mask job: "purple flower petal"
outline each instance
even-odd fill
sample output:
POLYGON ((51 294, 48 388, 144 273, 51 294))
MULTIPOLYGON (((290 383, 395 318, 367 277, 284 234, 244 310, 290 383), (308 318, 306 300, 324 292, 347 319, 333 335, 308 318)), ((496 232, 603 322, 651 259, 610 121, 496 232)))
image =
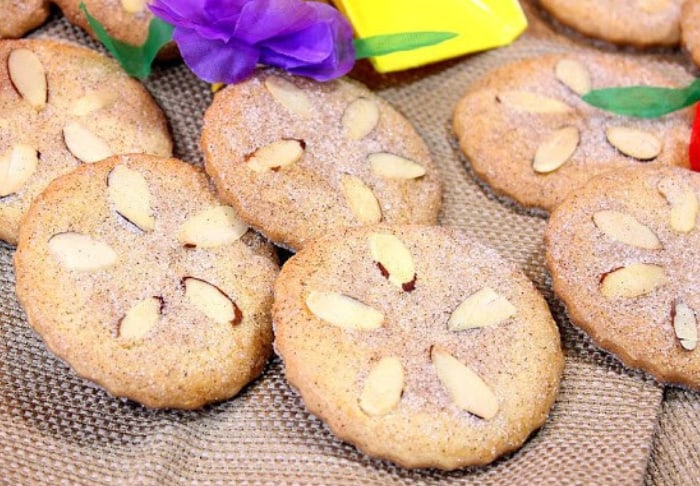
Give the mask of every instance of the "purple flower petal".
POLYGON ((348 22, 336 9, 324 4, 299 0, 152 0, 151 9, 155 15, 175 26, 174 39, 178 44, 187 65, 201 78, 210 82, 236 82, 250 75, 259 61, 285 69, 291 73, 311 77, 318 80, 326 80, 341 76, 349 71, 354 63, 353 32, 348 22))
POLYGON ((305 3, 298 0, 251 0, 242 9, 235 32, 235 36, 252 44, 257 43, 274 37, 291 34, 307 28, 315 22, 317 15, 313 8, 305 3))
POLYGON ((199 78, 211 83, 220 82, 228 84, 238 82, 252 75, 259 58, 259 49, 233 39, 226 43, 219 40, 205 39, 199 36, 196 31, 176 27, 173 37, 180 48, 181 53, 186 64, 199 78))

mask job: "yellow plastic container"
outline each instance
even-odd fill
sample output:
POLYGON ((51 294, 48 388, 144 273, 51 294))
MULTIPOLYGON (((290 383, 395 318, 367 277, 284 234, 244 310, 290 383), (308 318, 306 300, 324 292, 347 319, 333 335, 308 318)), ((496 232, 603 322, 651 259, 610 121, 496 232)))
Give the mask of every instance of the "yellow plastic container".
POLYGON ((458 33, 458 37, 446 41, 440 44, 403 52, 398 52, 370 59, 378 72, 389 72, 415 67, 472 52, 480 51, 509 44, 517 38, 527 27, 527 21, 518 1, 514 0, 334 0, 335 4, 346 16, 354 27, 357 37, 363 38, 376 35, 418 31, 446 31, 458 33))

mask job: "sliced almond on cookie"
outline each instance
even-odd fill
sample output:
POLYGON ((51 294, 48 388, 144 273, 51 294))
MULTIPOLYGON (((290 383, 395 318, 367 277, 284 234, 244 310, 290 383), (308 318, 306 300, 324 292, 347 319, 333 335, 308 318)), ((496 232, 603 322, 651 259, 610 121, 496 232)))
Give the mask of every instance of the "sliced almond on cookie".
POLYGON ((193 247, 210 248, 231 243, 241 238, 248 230, 248 226, 240 220, 232 207, 228 206, 217 206, 199 212, 184 222, 178 234, 178 239, 184 246, 193 247))
POLYGON ((88 129, 76 122, 69 122, 63 127, 64 142, 71 154, 81 161, 87 163, 91 163, 100 161, 114 154, 106 142, 100 138, 88 129))
POLYGON ((366 98, 358 98, 347 106, 342 117, 341 122, 346 137, 352 140, 359 140, 365 137, 377 126, 380 116, 380 111, 376 102, 366 98))
POLYGON ((639 160, 645 161, 654 159, 661 153, 663 145, 662 141, 653 134, 639 129, 622 126, 614 126, 606 128, 606 136, 609 143, 623 154, 639 160))
POLYGON ((457 331, 467 329, 494 326, 503 322, 512 317, 516 314, 517 310, 507 299, 497 293, 491 287, 484 287, 464 300, 452 313, 448 322, 448 329, 452 331, 457 331))
POLYGON ((663 178, 657 186, 660 193, 664 196, 671 206, 671 219, 670 224, 673 230, 682 233, 687 233, 691 231, 696 227, 699 208, 698 200, 697 196, 690 186, 680 181, 677 182, 670 178, 663 178))
POLYGON ((294 139, 283 139, 262 147, 246 157, 247 167, 256 172, 262 172, 270 170, 277 170, 295 163, 299 161, 304 154, 306 144, 302 141, 294 139))
POLYGON ((241 322, 243 317, 241 311, 229 296, 218 287, 204 280, 193 277, 186 277, 182 279, 185 289, 185 294, 191 304, 205 315, 214 321, 220 324, 230 324, 235 326, 241 322))
POLYGON ((98 90, 89 93, 76 100, 71 109, 71 113, 76 116, 82 117, 113 104, 118 98, 118 93, 110 90, 98 90))
POLYGON ((47 80, 43 65, 36 54, 29 49, 19 48, 11 51, 8 58, 8 71, 10 79, 15 88, 22 97, 31 105, 38 110, 43 109, 46 104, 48 96, 47 80))
POLYGON ((341 182, 343 194, 353 214, 361 224, 371 224, 380 222, 382 218, 382 212, 378 201, 372 190, 359 178, 351 175, 343 175, 341 182))
POLYGON ((369 306, 357 300, 345 295, 333 292, 324 292, 311 290, 306 298, 306 305, 313 314, 320 319, 340 328, 351 330, 369 330, 382 327, 384 319, 383 314, 369 306))
POLYGON ((698 324, 695 314, 691 308, 685 304, 680 302, 675 302, 672 312, 673 322, 675 334, 683 348, 690 351, 694 350, 697 346, 698 342, 698 324))
POLYGON ((602 210, 593 214, 593 220, 596 226, 606 235, 613 240, 629 245, 645 249, 658 249, 662 248, 661 243, 655 233, 648 227, 640 222, 632 216, 628 214, 612 210, 602 210))
POLYGON ((603 276, 600 288, 602 295, 609 299, 621 297, 628 298, 633 298, 647 294, 659 287, 665 285, 668 281, 664 268, 656 264, 635 263, 608 273, 603 276))
POLYGON ((446 351, 434 346, 431 350, 431 359, 438 378, 445 387, 456 406, 475 415, 487 420, 494 418, 498 414, 499 406, 496 396, 484 381, 474 372, 446 351))
POLYGON ((559 100, 527 91, 517 91, 516 90, 502 92, 497 95, 497 100, 506 106, 516 110, 536 114, 561 114, 571 112, 573 108, 559 100))
POLYGON ((373 174, 380 177, 390 179, 415 179, 423 176, 426 172, 425 168, 419 164, 409 159, 389 153, 383 152, 370 154, 368 157, 370 168, 373 174))
POLYGON ((147 0, 121 0, 121 5, 124 11, 131 13, 138 13, 144 10, 147 0))
POLYGON ((285 107, 289 111, 299 117, 305 119, 311 118, 313 113, 313 106, 307 94, 291 82, 278 76, 270 76, 265 79, 264 84, 267 89, 276 101, 285 107))
POLYGON ((557 79, 574 92, 580 95, 584 95, 590 91, 592 86, 591 76, 589 70, 579 61, 571 59, 562 59, 555 65, 555 75, 557 79))
POLYGON ((380 360, 372 369, 366 379, 359 401, 360 408, 367 414, 371 416, 382 416, 387 414, 396 408, 401 399, 404 386, 404 371, 400 359, 396 357, 385 357, 380 360))
POLYGON ((144 231, 151 231, 156 227, 150 200, 151 196, 148 184, 142 174, 123 165, 117 165, 108 174, 107 181, 109 197, 118 213, 144 231))
POLYGON ((118 259, 116 252, 109 245, 93 239, 87 235, 74 232, 67 232, 57 234, 51 237, 48 242, 48 246, 50 251, 66 269, 87 272, 96 271, 110 267, 116 263, 118 259))
POLYGON ((672 7, 672 4, 670 0, 637 0, 637 8, 648 14, 652 15, 660 13, 672 7))
POLYGON ((164 302, 162 297, 149 297, 139 302, 130 309, 119 322, 118 329, 118 337, 127 340, 138 340, 143 338, 156 324, 160 318, 164 302))
POLYGON ((0 157, 0 198, 18 191, 24 184, 35 172, 39 161, 37 150, 27 145, 22 144, 18 144, 13 146, 10 150, 0 157))
POLYGON ((368 238, 371 255, 373 259, 377 264, 382 275, 386 278, 393 284, 402 289, 409 292, 415 289, 416 273, 414 263, 410 250, 406 247, 400 239, 393 235, 382 233, 371 233, 368 238))
POLYGON ((576 127, 568 126, 553 132, 537 149, 534 156, 532 166, 536 173, 548 173, 556 170, 569 160, 576 150, 579 144, 580 138, 579 131, 576 127))

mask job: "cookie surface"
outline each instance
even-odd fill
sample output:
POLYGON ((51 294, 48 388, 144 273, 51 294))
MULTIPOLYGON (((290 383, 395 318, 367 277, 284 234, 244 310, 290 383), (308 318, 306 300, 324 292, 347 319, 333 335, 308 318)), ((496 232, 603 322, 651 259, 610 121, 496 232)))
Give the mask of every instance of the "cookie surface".
POLYGON ((680 40, 680 28, 681 8, 683 0, 540 0, 540 4, 555 18, 563 24, 589 36, 618 44, 626 44, 640 47, 677 45, 680 40))
POLYGON ((2 20, 0 23, 0 39, 7 38, 17 38, 22 36, 26 33, 42 24, 47 18, 50 12, 49 3, 45 0, 0 0, 0 12, 2 12, 2 20))
POLYGON ((278 268, 271 246, 236 219, 234 213, 215 198, 203 172, 179 160, 140 155, 119 156, 83 166, 51 183, 32 205, 23 225, 15 258, 17 275, 16 290, 29 322, 55 354, 66 361, 80 375, 101 385, 115 396, 127 397, 150 407, 195 408, 209 402, 230 398, 260 373, 270 353, 272 337, 271 321, 272 287, 278 268))
POLYGON ((205 115, 201 143, 207 171, 213 178, 222 198, 234 206, 241 217, 276 243, 294 250, 302 248, 308 241, 333 229, 377 222, 430 224, 436 222, 441 202, 441 184, 437 170, 424 143, 408 121, 385 102, 358 83, 345 80, 320 83, 302 78, 293 78, 274 71, 259 71, 253 78, 218 92, 205 115))
MULTIPOLYGON (((147 0, 53 0, 69 21, 87 31, 91 36, 95 37, 93 30, 89 24, 86 16, 80 8, 80 4, 84 3, 89 13, 101 23, 112 37, 131 45, 138 46, 142 45, 147 38, 149 23, 154 16, 147 7, 147 0)), ((158 57, 162 59, 170 59, 176 57, 179 52, 172 41, 159 52, 158 57)))
POLYGON ((471 87, 457 105, 453 120, 453 126, 461 147, 476 174, 486 181, 497 193, 506 195, 526 206, 551 210, 572 190, 582 185, 590 178, 609 170, 633 166, 688 165, 687 152, 690 130, 690 111, 686 109, 658 119, 646 120, 619 116, 599 110, 584 102, 579 94, 598 88, 633 85, 673 86, 672 82, 656 69, 627 58, 598 54, 571 53, 540 56, 513 63, 492 71, 471 87))
POLYGON ((89 163, 118 153, 147 153, 169 157, 173 149, 166 121, 159 108, 143 86, 126 75, 115 62, 91 50, 70 44, 46 40, 0 41, 0 179, 0 238, 16 244, 19 222, 35 196, 53 179, 68 172, 84 163, 89 163))
POLYGON ((696 0, 686 0, 683 5, 681 20, 682 41, 684 46, 690 54, 694 63, 700 67, 700 1, 696 0))
POLYGON ((544 423, 557 393, 563 362, 558 331, 544 300, 520 271, 491 250, 452 229, 420 226, 379 226, 348 229, 310 244, 286 263, 276 283, 273 313, 276 352, 283 358, 287 380, 299 391, 308 409, 324 420, 338 437, 355 445, 369 455, 389 459, 404 467, 434 467, 449 469, 490 462, 498 456, 519 447, 531 432, 544 423))
POLYGON ((554 290, 567 306, 571 321, 588 333, 599 346, 616 354, 628 366, 645 370, 661 381, 681 383, 700 389, 700 350, 696 349, 698 317, 700 313, 700 267, 700 229, 698 225, 698 198, 700 194, 700 174, 677 168, 635 168, 618 171, 598 177, 574 194, 552 213, 546 232, 547 263, 552 275, 554 290))

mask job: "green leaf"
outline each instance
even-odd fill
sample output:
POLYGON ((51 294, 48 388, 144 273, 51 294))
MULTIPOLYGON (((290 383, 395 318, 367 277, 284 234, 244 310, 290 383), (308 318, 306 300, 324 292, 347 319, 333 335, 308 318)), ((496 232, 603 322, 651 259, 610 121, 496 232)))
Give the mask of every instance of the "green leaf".
POLYGON ((638 86, 609 88, 590 91, 582 97, 584 101, 598 108, 618 114, 623 115, 642 118, 656 118, 688 106, 700 100, 700 79, 697 79, 684 88, 669 88, 646 86, 638 86))
POLYGON ((380 56, 400 51, 412 50, 417 48, 435 45, 455 37, 459 34, 452 32, 408 32, 404 33, 380 35, 354 40, 354 45, 356 53, 356 59, 380 56))
POLYGON ((113 38, 109 35, 103 25, 96 19, 90 15, 84 3, 80 3, 80 8, 85 14, 91 27, 100 41, 129 75, 143 79, 147 78, 151 71, 151 66, 157 54, 162 47, 171 40, 174 27, 155 16, 149 23, 148 36, 144 44, 140 46, 133 46, 113 38))

